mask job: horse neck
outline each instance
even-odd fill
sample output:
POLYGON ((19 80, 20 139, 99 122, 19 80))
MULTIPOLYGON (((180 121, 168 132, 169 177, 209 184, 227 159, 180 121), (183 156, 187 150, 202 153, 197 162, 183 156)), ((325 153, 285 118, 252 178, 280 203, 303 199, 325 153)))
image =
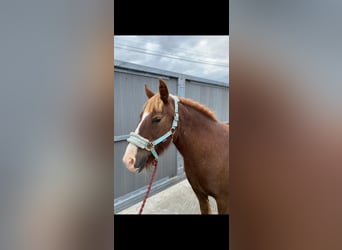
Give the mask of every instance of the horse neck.
POLYGON ((176 130, 173 141, 177 149, 183 156, 186 154, 192 154, 197 150, 196 146, 201 145, 201 147, 206 147, 202 145, 204 145, 205 141, 204 136, 210 139, 210 135, 213 131, 212 128, 216 122, 199 111, 194 108, 181 103, 180 102, 179 109, 179 125, 176 130))

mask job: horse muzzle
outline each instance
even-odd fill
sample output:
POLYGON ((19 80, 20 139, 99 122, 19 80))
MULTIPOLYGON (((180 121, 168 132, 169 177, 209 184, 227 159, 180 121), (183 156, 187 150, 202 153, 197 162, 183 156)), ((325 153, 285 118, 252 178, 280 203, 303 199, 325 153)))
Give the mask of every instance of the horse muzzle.
POLYGON ((150 152, 137 148, 134 144, 129 144, 127 148, 124 156, 122 160, 128 170, 132 172, 141 172, 145 167, 148 162, 149 158, 149 156, 151 156, 150 152))
POLYGON ((147 161, 148 157, 148 155, 145 155, 141 157, 140 158, 138 161, 135 162, 138 164, 134 165, 135 170, 136 168, 139 174, 146 166, 147 161))

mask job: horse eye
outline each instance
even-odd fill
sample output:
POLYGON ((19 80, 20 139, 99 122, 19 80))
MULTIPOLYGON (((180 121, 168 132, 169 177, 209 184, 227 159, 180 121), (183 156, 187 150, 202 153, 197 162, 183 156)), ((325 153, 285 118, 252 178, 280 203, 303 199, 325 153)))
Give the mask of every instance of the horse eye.
POLYGON ((160 117, 155 117, 152 119, 152 123, 159 123, 161 119, 160 117))

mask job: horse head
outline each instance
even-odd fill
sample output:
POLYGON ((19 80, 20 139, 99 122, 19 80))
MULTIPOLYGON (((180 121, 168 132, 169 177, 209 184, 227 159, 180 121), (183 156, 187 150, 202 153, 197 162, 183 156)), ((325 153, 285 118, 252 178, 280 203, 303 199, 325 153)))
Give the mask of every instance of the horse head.
POLYGON ((159 80, 159 93, 154 93, 145 85, 145 93, 148 98, 141 113, 139 122, 135 131, 131 133, 129 138, 127 140, 129 143, 124 154, 123 161, 128 169, 133 172, 139 172, 146 167, 150 166, 150 165, 154 159, 158 159, 158 155, 162 153, 171 143, 173 134, 177 126, 178 120, 178 105, 177 107, 178 98, 169 94, 168 88, 166 84, 163 80, 159 80))

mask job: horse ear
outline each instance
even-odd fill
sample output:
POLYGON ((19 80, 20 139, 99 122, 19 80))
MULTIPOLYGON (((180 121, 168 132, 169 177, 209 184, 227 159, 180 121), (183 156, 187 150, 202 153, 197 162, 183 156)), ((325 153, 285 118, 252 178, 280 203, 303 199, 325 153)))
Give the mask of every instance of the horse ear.
POLYGON ((145 92, 147 97, 150 98, 155 95, 147 86, 145 83, 144 88, 145 86, 145 92))
POLYGON ((163 80, 159 80, 159 90, 160 96, 162 100, 165 104, 169 102, 168 101, 169 93, 168 88, 166 84, 163 80))

